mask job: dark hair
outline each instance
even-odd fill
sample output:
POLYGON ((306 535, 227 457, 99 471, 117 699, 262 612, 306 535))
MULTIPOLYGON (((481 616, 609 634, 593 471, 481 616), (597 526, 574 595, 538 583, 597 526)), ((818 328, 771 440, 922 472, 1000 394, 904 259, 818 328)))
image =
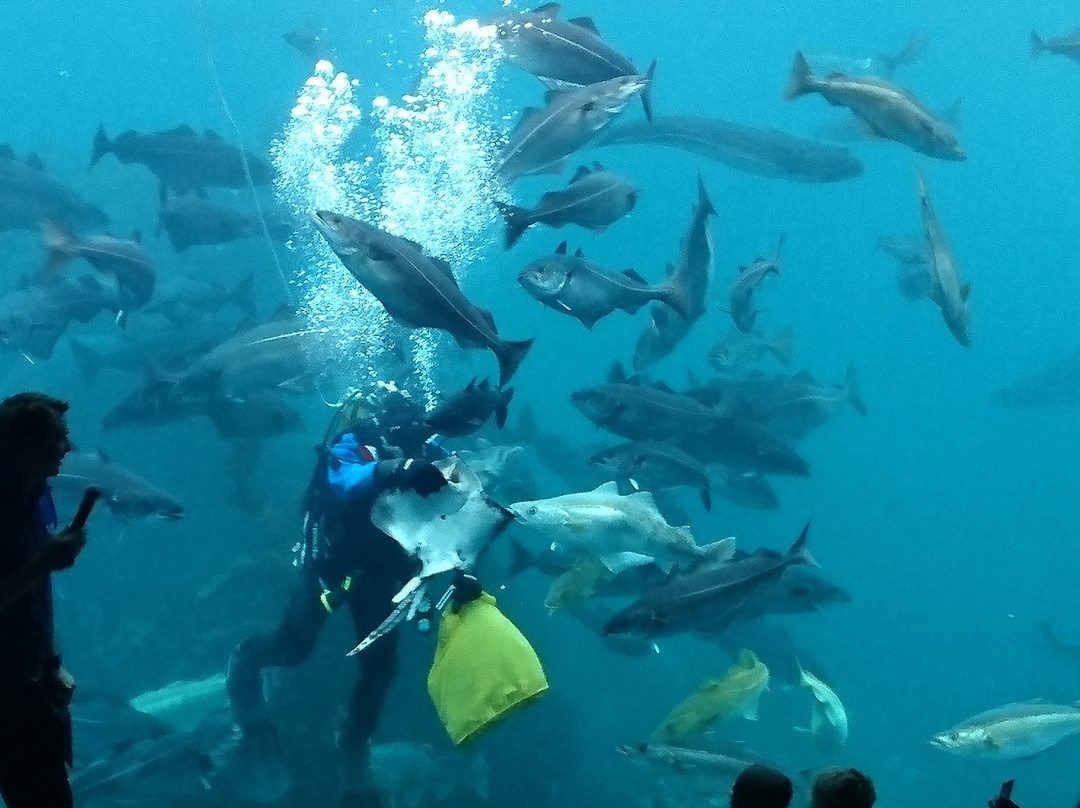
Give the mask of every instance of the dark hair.
POLYGON ((876 791, 870 778, 855 768, 845 767, 835 767, 824 770, 816 776, 811 789, 811 808, 870 808, 876 800, 876 791))
POLYGON ((732 788, 730 804, 731 808, 787 808, 795 793, 790 779, 782 772, 772 767, 760 764, 753 764, 739 774, 732 788))
POLYGON ((60 421, 69 408, 69 403, 46 394, 34 392, 23 392, 11 396, 0 402, 0 456, 5 457, 38 446, 52 437, 60 421))

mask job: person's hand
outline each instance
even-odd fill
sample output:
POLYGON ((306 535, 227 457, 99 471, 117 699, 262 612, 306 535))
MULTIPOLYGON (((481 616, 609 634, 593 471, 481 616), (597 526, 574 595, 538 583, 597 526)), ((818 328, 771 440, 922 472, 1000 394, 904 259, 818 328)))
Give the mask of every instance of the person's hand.
POLYGON ((453 592, 451 596, 452 609, 455 613, 464 605, 479 598, 483 593, 483 589, 476 577, 458 569, 453 580, 453 592))
POLYGON ((409 484, 416 493, 425 498, 443 489, 447 484, 447 480, 439 469, 434 465, 425 461, 414 461, 408 470, 409 478, 409 484))
POLYGON ((54 571, 66 569, 72 566, 76 558, 86 543, 85 528, 69 528, 54 536, 50 541, 45 550, 46 563, 49 570, 54 571))

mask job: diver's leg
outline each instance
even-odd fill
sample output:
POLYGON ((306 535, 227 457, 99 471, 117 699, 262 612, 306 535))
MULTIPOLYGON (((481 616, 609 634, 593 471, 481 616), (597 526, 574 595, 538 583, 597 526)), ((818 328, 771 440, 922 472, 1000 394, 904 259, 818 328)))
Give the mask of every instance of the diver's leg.
POLYGON ((266 667, 295 667, 310 654, 327 614, 319 596, 321 589, 316 575, 304 571, 293 589, 280 624, 271 632, 251 636, 238 645, 230 659, 227 681, 227 691, 240 735, 228 769, 237 793, 247 801, 263 803, 275 802, 285 796, 292 785, 283 749, 270 717, 263 689, 262 670, 266 667))
POLYGON ((270 720, 263 690, 262 670, 267 667, 293 667, 305 660, 311 651, 328 613, 321 602, 318 578, 314 573, 305 571, 293 588, 282 620, 274 630, 249 637, 241 642, 233 652, 230 659, 227 680, 227 691, 236 721, 242 730, 250 725, 270 720))
MULTIPOLYGON (((337 736, 339 759, 342 769, 343 787, 342 808, 376 808, 381 804, 371 779, 369 760, 369 743, 379 720, 385 698, 398 670, 398 631, 394 630, 379 639, 359 654, 360 672, 352 691, 348 709, 337 736)), ((391 593, 384 598, 369 592, 366 597, 353 597, 349 603, 357 638, 362 639, 378 626, 389 612, 391 593)))

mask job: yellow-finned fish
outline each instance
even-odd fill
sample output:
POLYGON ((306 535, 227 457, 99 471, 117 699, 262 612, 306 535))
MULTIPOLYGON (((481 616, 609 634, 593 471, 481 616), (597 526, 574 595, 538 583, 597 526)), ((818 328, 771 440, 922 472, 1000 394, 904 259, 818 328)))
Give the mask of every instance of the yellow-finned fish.
POLYGON ((659 740, 680 738, 701 734, 711 723, 733 716, 741 715, 749 720, 757 720, 759 699, 763 691, 767 690, 770 676, 768 669, 752 651, 742 650, 735 664, 731 666, 723 678, 705 680, 693 694, 675 707, 654 731, 653 738, 659 740))

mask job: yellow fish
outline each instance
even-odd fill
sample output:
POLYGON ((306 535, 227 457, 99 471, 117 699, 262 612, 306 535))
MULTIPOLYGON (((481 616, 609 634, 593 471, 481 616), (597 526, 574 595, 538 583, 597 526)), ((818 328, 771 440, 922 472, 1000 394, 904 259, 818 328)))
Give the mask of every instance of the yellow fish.
POLYGON ((692 695, 676 706, 654 731, 653 738, 658 740, 680 738, 700 734, 712 723, 736 715, 740 715, 750 720, 756 720, 760 695, 768 686, 770 675, 766 666, 750 650, 743 650, 722 679, 711 679, 704 681, 692 695))

